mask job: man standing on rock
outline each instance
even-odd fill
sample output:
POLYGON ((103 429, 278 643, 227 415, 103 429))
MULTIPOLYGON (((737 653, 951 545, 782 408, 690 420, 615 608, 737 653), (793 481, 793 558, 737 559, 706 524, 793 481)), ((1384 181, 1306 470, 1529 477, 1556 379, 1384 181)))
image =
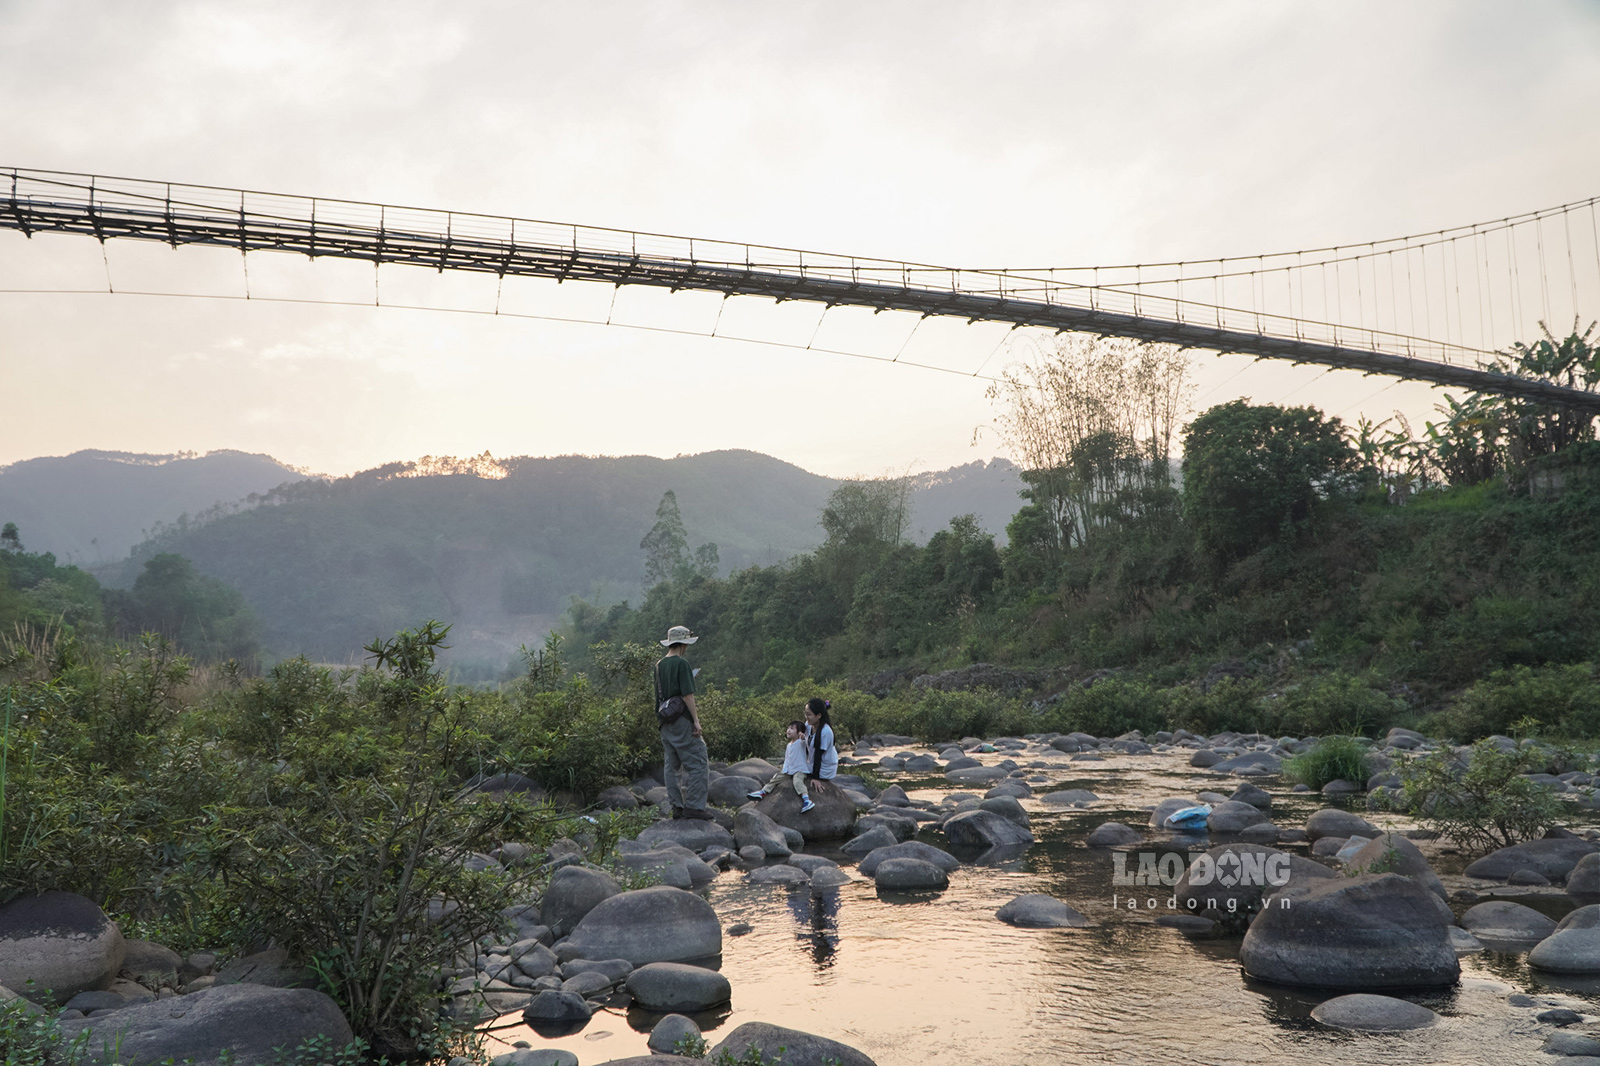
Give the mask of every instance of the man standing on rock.
POLYGON ((677 696, 682 698, 686 710, 673 721, 661 724, 665 785, 675 819, 713 820, 708 810, 709 767, 707 750, 697 712, 693 672, 683 655, 687 646, 699 640, 686 626, 673 626, 661 642, 668 652, 656 665, 655 676, 658 703, 677 696))

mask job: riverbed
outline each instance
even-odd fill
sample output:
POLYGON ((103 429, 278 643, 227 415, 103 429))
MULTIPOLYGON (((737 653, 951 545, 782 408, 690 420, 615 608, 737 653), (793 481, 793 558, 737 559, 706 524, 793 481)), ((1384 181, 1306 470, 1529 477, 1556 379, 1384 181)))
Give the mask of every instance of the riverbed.
MULTIPOLYGON (((1557 1005, 1600 1016, 1600 982, 1563 979, 1528 969, 1525 952, 1478 952, 1461 956, 1462 980, 1450 991, 1407 997, 1441 1014, 1439 1025, 1405 1034, 1354 1034, 1324 1028, 1308 1015, 1330 995, 1268 986, 1245 978, 1238 962, 1239 937, 1194 941, 1154 922, 1170 909, 1162 893, 1113 885, 1112 852, 1083 845, 1088 832, 1105 821, 1123 821, 1158 842, 1171 837, 1148 829, 1148 807, 1165 798, 1206 790, 1230 793, 1242 779, 1190 768, 1186 752, 1107 756, 1102 763, 1006 751, 981 757, 990 765, 1009 757, 1026 769, 1036 794, 1055 789, 1088 788, 1101 798, 1087 810, 1061 810, 1024 798, 1037 842, 1021 853, 964 864, 941 893, 883 894, 838 850, 814 846, 806 851, 835 859, 858 881, 815 896, 808 886, 751 885, 742 870, 725 871, 702 890, 726 929, 747 922, 749 934, 724 937, 721 969, 733 985, 730 1007, 694 1017, 711 1045, 740 1023, 762 1021, 823 1035, 858 1048, 882 1066, 1013 1066, 1020 1063, 1101 1064, 1322 1064, 1336 1059, 1363 1063, 1560 1064, 1538 1048, 1551 1027, 1534 1021, 1536 1012, 1557 1005), (997 921, 993 912, 1018 894, 1044 892, 1070 904, 1095 923, 1088 929, 1024 930, 997 921), (1517 994, 1535 997, 1537 1005, 1513 1005, 1517 994)), ((586 1066, 646 1052, 646 1036, 660 1015, 614 1005, 598 1012, 580 1032, 545 1040, 509 1014, 488 1035, 492 1055, 517 1042, 567 1048, 586 1066)), ((1428 856, 1451 890, 1466 886, 1512 898, 1558 917, 1573 905, 1559 890, 1505 890, 1460 876, 1467 859, 1433 844, 1428 856)), ((1300 828, 1324 797, 1292 792, 1279 778, 1249 778, 1273 794, 1272 820, 1283 828, 1300 828)), ((977 790, 950 785, 941 776, 885 774, 917 801, 977 790)), ((1415 828, 1402 817, 1361 812, 1383 828, 1415 828)), ((942 847, 943 834, 926 826, 917 838, 942 847)), ((1457 914, 1472 904, 1452 901, 1457 914)), ((1592 823, 1592 811, 1572 820, 1592 823)))

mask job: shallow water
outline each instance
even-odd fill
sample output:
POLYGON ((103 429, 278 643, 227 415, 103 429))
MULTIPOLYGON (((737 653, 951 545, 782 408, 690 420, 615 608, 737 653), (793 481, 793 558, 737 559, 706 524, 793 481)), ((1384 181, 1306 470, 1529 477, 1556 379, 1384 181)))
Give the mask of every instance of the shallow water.
MULTIPOLYGON (((1266 986, 1246 979, 1238 963, 1239 938, 1194 941, 1152 923, 1167 901, 1142 888, 1131 911, 1125 890, 1112 886, 1110 852, 1083 847, 1085 833, 1106 820, 1122 821, 1146 832, 1148 803, 1201 790, 1231 792, 1239 780, 1189 769, 1186 754, 1108 757, 1103 764, 1055 760, 1035 789, 1089 788, 1102 798, 1089 810, 1058 811, 1025 799, 1038 842, 1019 855, 961 867, 943 893, 882 895, 868 878, 827 893, 748 884, 742 871, 723 872, 704 892, 726 928, 743 921, 755 927, 747 936, 725 936, 721 968, 733 985, 731 1009, 696 1017, 709 1043, 746 1021, 763 1021, 824 1035, 859 1048, 882 1066, 1009 1066, 1019 1063, 1207 1064, 1324 1063, 1336 1059, 1366 1063, 1560 1063, 1538 1050, 1547 1027, 1532 1018, 1549 1004, 1600 1014, 1600 982, 1558 979, 1529 970, 1525 953, 1486 952, 1462 956, 1462 982, 1447 992, 1409 997, 1443 1015, 1437 1027, 1407 1034, 1359 1035, 1325 1029, 1308 1016, 1329 995, 1266 986), (1096 924, 1080 930, 1025 930, 996 921, 994 910, 1023 892, 1044 892, 1068 902, 1096 924), (1537 1008, 1516 1008, 1505 1000, 1514 991, 1541 997, 1537 1008)), ((657 1014, 608 1007, 577 1033, 549 1040, 532 1033, 512 1014, 490 1034, 494 1054, 518 1040, 570 1049, 585 1066, 648 1051, 644 1043, 657 1014)), ((1256 780, 1274 795, 1273 820, 1283 827, 1301 826, 1322 798, 1289 794, 1275 778, 1256 780)), ((938 800, 955 789, 941 779, 900 777, 912 799, 938 800)), ((1571 904, 1548 896, 1527 902, 1558 915, 1571 904)), ((983 759, 991 763, 1009 756, 1027 769, 1038 756, 1003 752, 983 759)), ((850 858, 826 849, 809 849, 850 866, 850 858)), ((1379 824, 1408 825, 1393 816, 1369 816, 1379 824)), ((943 834, 925 829, 919 838, 938 845, 943 834)), ((1459 872, 1448 857, 1435 865, 1443 873, 1459 872)))

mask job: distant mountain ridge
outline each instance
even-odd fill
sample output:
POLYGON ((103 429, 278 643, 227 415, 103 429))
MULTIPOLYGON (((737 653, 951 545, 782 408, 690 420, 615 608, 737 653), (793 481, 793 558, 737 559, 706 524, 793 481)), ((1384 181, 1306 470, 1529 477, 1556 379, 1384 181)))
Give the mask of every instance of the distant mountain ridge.
POLYGON ((188 451, 168 455, 86 450, 66 456, 30 458, 0 468, 0 522, 16 521, 28 550, 53 553, 62 561, 89 566, 122 559, 162 523, 269 490, 288 481, 305 479, 306 473, 267 456, 230 450, 211 451, 203 456, 188 451))
MULTIPOLYGON (((692 549, 706 541, 718 544, 721 572, 782 562, 821 544, 820 511, 838 482, 754 451, 731 450, 676 457, 432 458, 388 464, 341 478, 307 478, 268 457, 219 452, 203 458, 83 453, 60 460, 29 460, 0 471, 0 521, 17 520, 32 551, 90 540, 71 520, 81 514, 104 525, 117 506, 142 505, 138 520, 151 535, 120 560, 94 567, 102 582, 126 588, 152 554, 171 550, 190 558, 198 570, 238 588, 260 618, 269 656, 305 653, 325 661, 350 662, 370 640, 431 617, 454 623, 452 658, 504 664, 521 644, 538 644, 576 595, 606 604, 640 595, 643 579, 642 540, 666 489, 676 494, 692 549), (205 473, 187 492, 185 506, 153 520, 143 491, 150 471, 205 473), (35 492, 33 512, 7 506, 8 476, 19 468, 51 490, 35 492), (58 516, 54 533, 38 501, 57 502, 79 493, 75 511, 58 516), (50 470, 74 475, 71 488, 47 485, 50 470)), ((908 535, 922 541, 958 514, 976 513, 982 526, 998 534, 1019 505, 1016 468, 1002 459, 913 476, 908 535)))

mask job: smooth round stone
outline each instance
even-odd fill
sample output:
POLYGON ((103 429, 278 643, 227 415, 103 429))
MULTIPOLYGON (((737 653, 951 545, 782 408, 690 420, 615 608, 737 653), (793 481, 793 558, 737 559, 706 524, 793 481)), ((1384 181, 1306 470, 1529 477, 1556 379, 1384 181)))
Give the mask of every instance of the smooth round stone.
POLYGON ((1551 972, 1574 974, 1600 973, 1600 905, 1588 905, 1575 909, 1563 918, 1548 937, 1538 943, 1529 953, 1528 962, 1531 967, 1551 972))
POLYGON ((1038 797, 1041 802, 1048 806, 1084 806, 1097 801, 1099 797, 1091 791, 1080 789, 1068 789, 1046 793, 1038 797))
POLYGON ((490 1060, 489 1066, 578 1066, 579 1061, 576 1055, 564 1049, 552 1048, 522 1048, 495 1057, 490 1060))
POLYGON ((811 878, 804 870, 786 864, 761 867, 751 871, 748 876, 749 882, 757 884, 784 884, 789 885, 807 883, 811 878))
POLYGON ((524 1019, 530 1022, 537 1021, 564 1022, 586 1020, 592 1016, 593 1010, 582 996, 571 992, 552 990, 546 990, 538 993, 523 1010, 524 1019))
POLYGON ((1404 1031, 1429 1027, 1438 1022, 1438 1017, 1433 1011, 1411 1002, 1386 996, 1370 994, 1350 994, 1328 1000, 1312 1011, 1313 1019, 1325 1025, 1341 1029, 1380 1032, 1404 1031))
POLYGON ((860 860, 857 867, 860 873, 866 876, 873 876, 879 863, 894 858, 915 858, 932 863, 949 873, 959 868, 961 862, 948 852, 919 841, 908 841, 875 849, 860 860))
POLYGON ((1306 830, 1309 838, 1314 841, 1324 837, 1339 837, 1348 838, 1357 834, 1370 839, 1380 836, 1380 831, 1368 821, 1356 814, 1335 808, 1325 808, 1314 813, 1307 821, 1306 830))
POLYGON ((878 864, 873 876, 878 888, 904 891, 942 889, 948 886, 948 878, 944 870, 930 862, 914 858, 890 858, 878 864))
POLYGON ((1507 878, 1507 883, 1511 885, 1536 886, 1547 886, 1551 883, 1549 879, 1537 871, 1525 867, 1514 872, 1507 878))
POLYGON ((1093 848, 1105 848, 1139 843, 1143 840, 1142 835, 1125 824, 1116 822, 1106 822, 1094 829, 1088 836, 1086 842, 1087 846, 1093 848))
POLYGON ((731 985, 727 977, 716 971, 680 963, 652 963, 635 969, 629 976, 626 983, 627 990, 640 1005, 652 1010, 676 1012, 699 1011, 731 999, 731 985))
POLYGON ((1502 900, 1477 904, 1462 914, 1460 926, 1481 940, 1538 942, 1543 940, 1555 932, 1557 924, 1553 919, 1529 907, 1509 901, 1502 900))
POLYGON ((1018 896, 998 909, 995 916, 1000 920, 1012 925, 1031 928, 1081 928, 1090 926, 1089 920, 1069 905, 1046 894, 1029 893, 1018 896))
POLYGON ((737 854, 742 861, 751 864, 759 864, 765 862, 767 855, 763 848, 755 844, 749 844, 739 848, 737 854))
POLYGON ((659 1020, 651 1030, 647 1045, 652 1051, 672 1055, 683 1041, 701 1037, 701 1031, 693 1020, 681 1014, 668 1014, 659 1020))

